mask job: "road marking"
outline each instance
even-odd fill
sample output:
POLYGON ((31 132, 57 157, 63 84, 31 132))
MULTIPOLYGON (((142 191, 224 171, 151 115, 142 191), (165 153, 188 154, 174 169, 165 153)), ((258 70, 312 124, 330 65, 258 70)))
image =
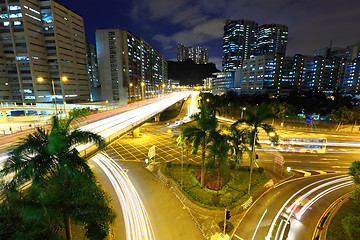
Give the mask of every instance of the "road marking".
POLYGON ((326 174, 327 174, 327 172, 318 170, 315 170, 315 171, 320 173, 321 175, 326 174))
POLYGON ((346 168, 348 167, 338 166, 330 166, 333 168, 346 168))
POLYGON ((320 160, 324 160, 333 161, 337 161, 340 159, 336 158, 320 158, 320 160))
POLYGON ((325 164, 330 164, 330 162, 320 161, 310 161, 310 163, 317 164, 322 164, 327 163, 325 164))
POLYGON ((301 173, 304 173, 304 177, 311 176, 311 173, 306 171, 300 170, 296 170, 298 169, 294 170, 297 171, 301 173))
POLYGON ((234 236, 239 239, 241 240, 245 240, 244 239, 235 234, 234 236))

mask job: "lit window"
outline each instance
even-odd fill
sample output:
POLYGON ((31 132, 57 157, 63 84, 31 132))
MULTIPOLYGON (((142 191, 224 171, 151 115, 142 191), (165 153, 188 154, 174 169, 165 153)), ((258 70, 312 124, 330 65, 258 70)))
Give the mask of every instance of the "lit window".
POLYGON ((9 10, 17 10, 21 9, 21 7, 16 5, 12 5, 14 6, 9 6, 9 10))
POLYGON ((3 22, 3 24, 6 28, 7 25, 8 27, 10 23, 8 22, 3 22))
POLYGON ((17 26, 22 24, 21 21, 14 21, 14 25, 16 25, 17 26))
POLYGON ((18 13, 14 14, 10 14, 10 18, 17 18, 22 17, 22 13, 18 13))
POLYGON ((30 59, 26 56, 18 56, 17 55, 16 60, 20 61, 24 60, 28 60, 30 59))

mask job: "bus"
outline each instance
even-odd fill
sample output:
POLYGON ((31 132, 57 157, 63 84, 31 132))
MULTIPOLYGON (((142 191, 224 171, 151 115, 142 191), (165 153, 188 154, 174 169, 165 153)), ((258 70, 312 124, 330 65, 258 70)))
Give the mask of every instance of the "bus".
POLYGON ((290 152, 311 153, 326 153, 327 138, 311 138, 289 137, 280 137, 279 142, 278 146, 277 144, 277 148, 279 151, 290 152))

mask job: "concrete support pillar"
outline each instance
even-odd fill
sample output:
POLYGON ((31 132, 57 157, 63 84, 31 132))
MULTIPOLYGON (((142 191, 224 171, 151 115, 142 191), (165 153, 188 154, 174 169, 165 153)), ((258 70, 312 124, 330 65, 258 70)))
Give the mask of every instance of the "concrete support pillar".
POLYGON ((140 133, 140 127, 135 129, 132 131, 132 132, 133 137, 136 138, 134 137, 139 137, 140 133))
POLYGON ((7 119, 6 111, 1 111, 2 117, 1 118, 1 122, 6 123, 8 122, 8 117, 7 119))
POLYGON ((160 114, 157 115, 153 118, 155 118, 155 122, 159 122, 160 120, 160 114))

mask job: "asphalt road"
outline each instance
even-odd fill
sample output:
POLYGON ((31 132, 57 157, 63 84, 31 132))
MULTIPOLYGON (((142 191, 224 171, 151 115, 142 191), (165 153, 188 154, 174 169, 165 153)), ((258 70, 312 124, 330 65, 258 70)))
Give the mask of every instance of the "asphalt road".
POLYGON ((200 231, 192 219, 189 213, 172 192, 154 175, 143 167, 142 163, 132 162, 118 162, 125 170, 126 168, 129 177, 134 186, 137 190, 149 216, 156 240, 183 239, 195 240, 200 239, 204 239, 200 231))
MULTIPOLYGON (((280 216, 287 217, 290 215, 286 213, 285 209, 298 198, 307 193, 307 191, 330 181, 329 178, 334 176, 336 179, 341 175, 337 174, 330 174, 328 175, 321 175, 297 179, 272 189, 255 203, 251 209, 247 212, 236 233, 236 235, 245 240, 256 239, 265 239, 277 214, 280 210, 280 216), (324 181, 314 184, 314 183, 321 180, 324 181), (312 187, 308 185, 313 184, 312 187)), ((294 240, 302 240, 311 239, 316 225, 322 214, 328 206, 340 196, 352 190, 352 186, 351 185, 334 192, 332 192, 324 196, 314 203, 298 221, 293 215, 291 218, 291 228, 289 234, 289 239, 294 240)), ((317 190, 308 195, 308 199, 313 199, 324 190, 335 186, 340 183, 335 183, 317 190)), ((275 223, 272 233, 272 239, 275 239, 275 237, 280 220, 279 218, 275 223)))

